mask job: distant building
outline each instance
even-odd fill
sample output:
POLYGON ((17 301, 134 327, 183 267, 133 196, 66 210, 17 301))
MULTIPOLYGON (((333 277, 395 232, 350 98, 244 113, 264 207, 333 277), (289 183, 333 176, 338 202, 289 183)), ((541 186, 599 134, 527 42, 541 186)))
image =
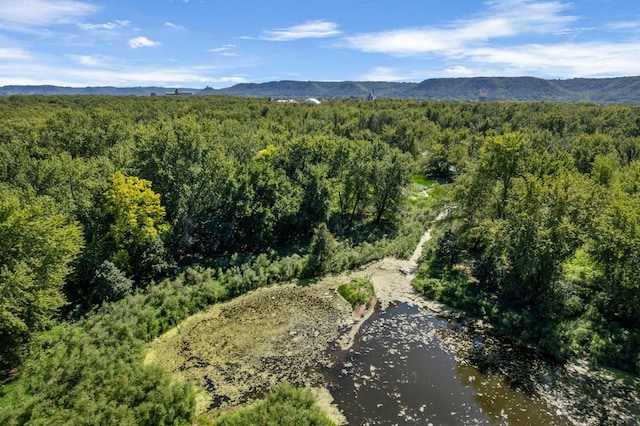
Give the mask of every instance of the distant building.
POLYGON ((307 103, 318 104, 322 104, 320 103, 322 102, 315 98, 308 98, 304 101, 307 103))
POLYGON ((166 92, 165 94, 168 96, 172 96, 189 95, 194 95, 194 92, 180 92, 179 89, 175 89, 175 91, 173 92, 166 92))
POLYGON ((374 90, 371 90, 367 98, 368 101, 374 101, 378 98, 377 97, 374 90))
POLYGON ((478 97, 479 102, 487 102, 487 98, 488 96, 486 92, 480 91, 479 94, 479 99, 478 97))

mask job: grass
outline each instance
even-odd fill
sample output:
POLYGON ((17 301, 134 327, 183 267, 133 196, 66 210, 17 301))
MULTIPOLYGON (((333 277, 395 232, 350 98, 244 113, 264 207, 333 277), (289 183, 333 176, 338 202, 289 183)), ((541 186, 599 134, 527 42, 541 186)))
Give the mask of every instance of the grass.
POLYGON ((338 287, 338 293, 355 308, 359 304, 367 305, 368 306, 375 295, 373 284, 369 279, 359 278, 351 281, 338 287))
POLYGON ((437 179, 432 177, 428 177, 421 174, 415 174, 411 176, 411 181, 415 184, 431 188, 435 187, 439 183, 437 179))
POLYGON ((310 391, 306 389, 299 389, 287 383, 282 383, 275 388, 265 399, 257 402, 243 409, 224 415, 212 423, 206 420, 199 421, 200 426, 210 425, 231 426, 272 425, 281 425, 302 426, 306 425, 333 426, 333 422, 323 414, 310 391))
POLYGON ((408 201, 414 208, 423 209, 427 209, 434 205, 436 200, 442 193, 442 188, 438 179, 420 174, 413 174, 410 179, 411 183, 408 188, 408 201))

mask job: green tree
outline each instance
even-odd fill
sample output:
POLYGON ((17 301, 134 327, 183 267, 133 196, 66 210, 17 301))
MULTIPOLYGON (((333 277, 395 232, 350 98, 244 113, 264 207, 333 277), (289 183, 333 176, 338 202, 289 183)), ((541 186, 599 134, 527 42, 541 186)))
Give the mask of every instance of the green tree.
POLYGON ((512 180, 521 174, 527 144, 522 134, 514 133, 508 133, 508 134, 487 138, 484 143, 480 151, 480 162, 478 170, 479 176, 488 182, 492 181, 498 183, 496 190, 498 194, 496 202, 496 215, 500 218, 504 218, 505 207, 512 180))
POLYGON ((538 177, 528 174, 515 180, 507 205, 505 218, 499 222, 499 232, 495 235, 494 246, 502 247, 509 266, 510 279, 506 291, 513 303, 538 309, 545 309, 539 303, 545 300, 553 283, 559 276, 563 262, 582 244, 586 229, 585 225, 591 202, 587 182, 577 174, 562 174, 555 176, 538 177))
POLYGON ((160 195, 155 193, 151 188, 151 182, 134 176, 126 176, 117 171, 112 177, 103 195, 102 202, 102 208, 106 215, 108 226, 107 236, 112 246, 112 260, 117 267, 131 276, 135 276, 141 273, 139 266, 142 259, 148 248, 153 246, 156 240, 161 240, 171 228, 165 221, 165 209, 160 203, 160 195))
POLYGON ((109 260, 105 260, 97 269, 91 283, 91 287, 93 292, 92 299, 97 302, 118 300, 131 293, 133 286, 133 281, 129 278, 109 260))
POLYGON ((390 148, 386 145, 381 143, 375 147, 375 159, 372 166, 372 175, 371 179, 373 183, 372 202, 375 209, 375 222, 379 223, 384 216, 393 217, 399 209, 400 203, 403 198, 403 190, 407 183, 412 164, 412 158, 410 154, 403 154, 398 148, 390 148))
POLYGON ((0 187, 0 367, 7 367, 20 361, 33 334, 45 329, 58 309, 66 303, 61 290, 70 271, 70 263, 81 250, 83 243, 80 227, 66 215, 58 213, 50 199, 38 198, 31 200, 21 200, 15 193, 0 187))
POLYGON ((340 211, 343 217, 348 217, 348 222, 351 226, 355 215, 361 213, 369 203, 372 191, 371 179, 372 173, 372 161, 373 155, 371 143, 365 141, 352 144, 349 148, 350 150, 345 155, 347 156, 339 173, 338 179, 340 183, 338 192, 340 211))
POLYGON ((337 247, 337 243, 334 237, 329 230, 326 223, 321 223, 315 228, 313 238, 310 247, 310 252, 304 275, 308 277, 321 275, 329 271, 334 254, 337 247))
POLYGON ((640 281, 637 277, 640 263, 640 189, 636 179, 635 186, 627 186, 628 178, 633 176, 637 179, 638 163, 636 163, 636 170, 630 169, 621 174, 619 182, 612 188, 604 210, 595 220, 595 228, 591 236, 592 240, 591 251, 592 255, 603 272, 605 282, 606 296, 609 301, 607 316, 613 319, 620 320, 632 328, 640 327, 640 281))

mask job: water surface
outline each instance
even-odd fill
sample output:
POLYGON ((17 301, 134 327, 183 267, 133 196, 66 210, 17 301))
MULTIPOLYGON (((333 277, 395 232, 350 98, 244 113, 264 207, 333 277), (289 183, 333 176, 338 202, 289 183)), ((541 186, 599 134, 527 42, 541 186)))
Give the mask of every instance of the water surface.
POLYGON ((344 413, 350 424, 362 425, 389 424, 459 425, 494 424, 569 425, 568 421, 557 415, 542 401, 510 388, 499 376, 482 374, 474 368, 461 362, 441 344, 439 334, 450 330, 447 321, 437 318, 419 307, 406 303, 398 303, 373 314, 362 327, 353 347, 347 351, 335 351, 334 356, 335 365, 327 374, 335 402, 344 413))

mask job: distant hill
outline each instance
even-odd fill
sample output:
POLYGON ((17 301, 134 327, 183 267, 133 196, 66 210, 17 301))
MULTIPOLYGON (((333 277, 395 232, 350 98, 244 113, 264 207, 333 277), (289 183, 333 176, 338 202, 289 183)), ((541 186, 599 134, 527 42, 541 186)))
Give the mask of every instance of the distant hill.
MULTIPOLYGON (((215 89, 208 87, 203 90, 183 88, 180 92, 192 92, 198 95, 226 95, 256 97, 268 97, 276 99, 298 99, 312 97, 320 99, 341 98, 365 98, 373 91, 378 98, 435 99, 469 101, 478 100, 480 95, 486 95, 487 101, 506 100, 560 101, 564 102, 579 101, 589 101, 606 104, 619 103, 640 103, 640 77, 590 78, 559 80, 548 80, 531 77, 474 77, 472 78, 445 78, 429 79, 419 83, 369 82, 346 81, 340 82, 302 81, 281 81, 262 83, 243 83, 222 89, 215 89)), ((73 94, 96 95, 127 95, 148 96, 152 94, 163 95, 174 92, 176 88, 152 87, 136 87, 128 88, 106 87, 94 87, 78 88, 51 86, 0 86, 0 97, 16 94, 62 95, 73 94)))

